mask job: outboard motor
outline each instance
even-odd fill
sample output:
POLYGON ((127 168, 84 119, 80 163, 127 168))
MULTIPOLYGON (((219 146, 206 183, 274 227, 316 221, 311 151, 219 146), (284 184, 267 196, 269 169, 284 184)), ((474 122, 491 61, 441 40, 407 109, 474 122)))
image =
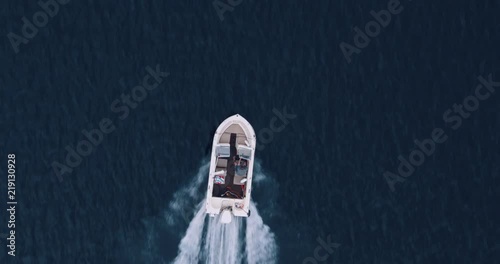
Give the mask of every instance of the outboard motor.
POLYGON ((224 224, 226 224, 231 223, 232 219, 232 215, 230 207, 229 209, 224 209, 221 213, 220 218, 220 222, 224 224))

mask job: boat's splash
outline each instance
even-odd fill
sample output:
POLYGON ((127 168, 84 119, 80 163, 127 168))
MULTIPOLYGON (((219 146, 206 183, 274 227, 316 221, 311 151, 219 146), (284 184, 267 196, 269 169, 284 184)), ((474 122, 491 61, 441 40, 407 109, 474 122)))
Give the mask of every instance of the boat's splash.
POLYGON ((268 226, 264 224, 263 220, 258 213, 256 206, 252 203, 250 203, 250 209, 252 213, 251 217, 247 218, 246 233, 246 247, 247 263, 275 263, 277 255, 276 254, 277 250, 274 235, 268 226))
MULTIPOLYGON (((220 224, 218 215, 214 218, 206 216, 204 205, 205 201, 198 190, 203 183, 208 174, 208 164, 201 167, 195 180, 195 184, 174 194, 174 198, 171 202, 167 219, 167 223, 171 226, 175 224, 177 220, 185 218, 185 216, 190 214, 181 208, 195 200, 201 201, 196 208, 196 212, 190 221, 184 236, 178 246, 178 254, 173 263, 177 264, 198 263, 212 263, 217 264, 232 263, 275 263, 277 256, 277 249, 274 235, 269 228, 263 221, 257 210, 256 206, 252 201, 250 205, 251 215, 247 220, 235 216, 230 224, 220 224)), ((266 177, 260 171, 260 166, 256 166, 254 172, 255 178, 262 178, 266 177)))

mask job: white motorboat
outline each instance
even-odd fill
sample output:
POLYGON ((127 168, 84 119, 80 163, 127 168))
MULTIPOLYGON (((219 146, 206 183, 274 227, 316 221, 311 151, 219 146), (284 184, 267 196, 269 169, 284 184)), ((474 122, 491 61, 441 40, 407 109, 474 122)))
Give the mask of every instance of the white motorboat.
POLYGON ((256 145, 256 136, 253 128, 246 119, 241 116, 236 114, 223 121, 216 130, 213 141, 208 180, 208 184, 206 204, 206 211, 212 218, 220 214, 220 222, 225 224, 231 222, 233 216, 240 217, 250 217, 250 203, 252 187, 252 181, 255 149, 256 145))

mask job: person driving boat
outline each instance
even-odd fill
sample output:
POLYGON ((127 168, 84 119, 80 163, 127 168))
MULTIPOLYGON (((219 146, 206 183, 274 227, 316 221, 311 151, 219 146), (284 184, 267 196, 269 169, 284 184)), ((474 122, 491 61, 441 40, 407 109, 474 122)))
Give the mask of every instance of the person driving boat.
POLYGON ((242 176, 246 177, 248 169, 248 161, 244 159, 240 159, 236 162, 235 167, 235 171, 236 175, 242 176))

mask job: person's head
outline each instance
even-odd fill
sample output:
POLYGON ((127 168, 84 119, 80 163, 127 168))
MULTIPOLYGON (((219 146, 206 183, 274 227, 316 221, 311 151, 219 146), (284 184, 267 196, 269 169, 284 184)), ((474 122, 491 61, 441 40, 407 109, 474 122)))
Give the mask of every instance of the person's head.
POLYGON ((247 166, 247 161, 243 159, 242 158, 240 165, 244 167, 247 166))

